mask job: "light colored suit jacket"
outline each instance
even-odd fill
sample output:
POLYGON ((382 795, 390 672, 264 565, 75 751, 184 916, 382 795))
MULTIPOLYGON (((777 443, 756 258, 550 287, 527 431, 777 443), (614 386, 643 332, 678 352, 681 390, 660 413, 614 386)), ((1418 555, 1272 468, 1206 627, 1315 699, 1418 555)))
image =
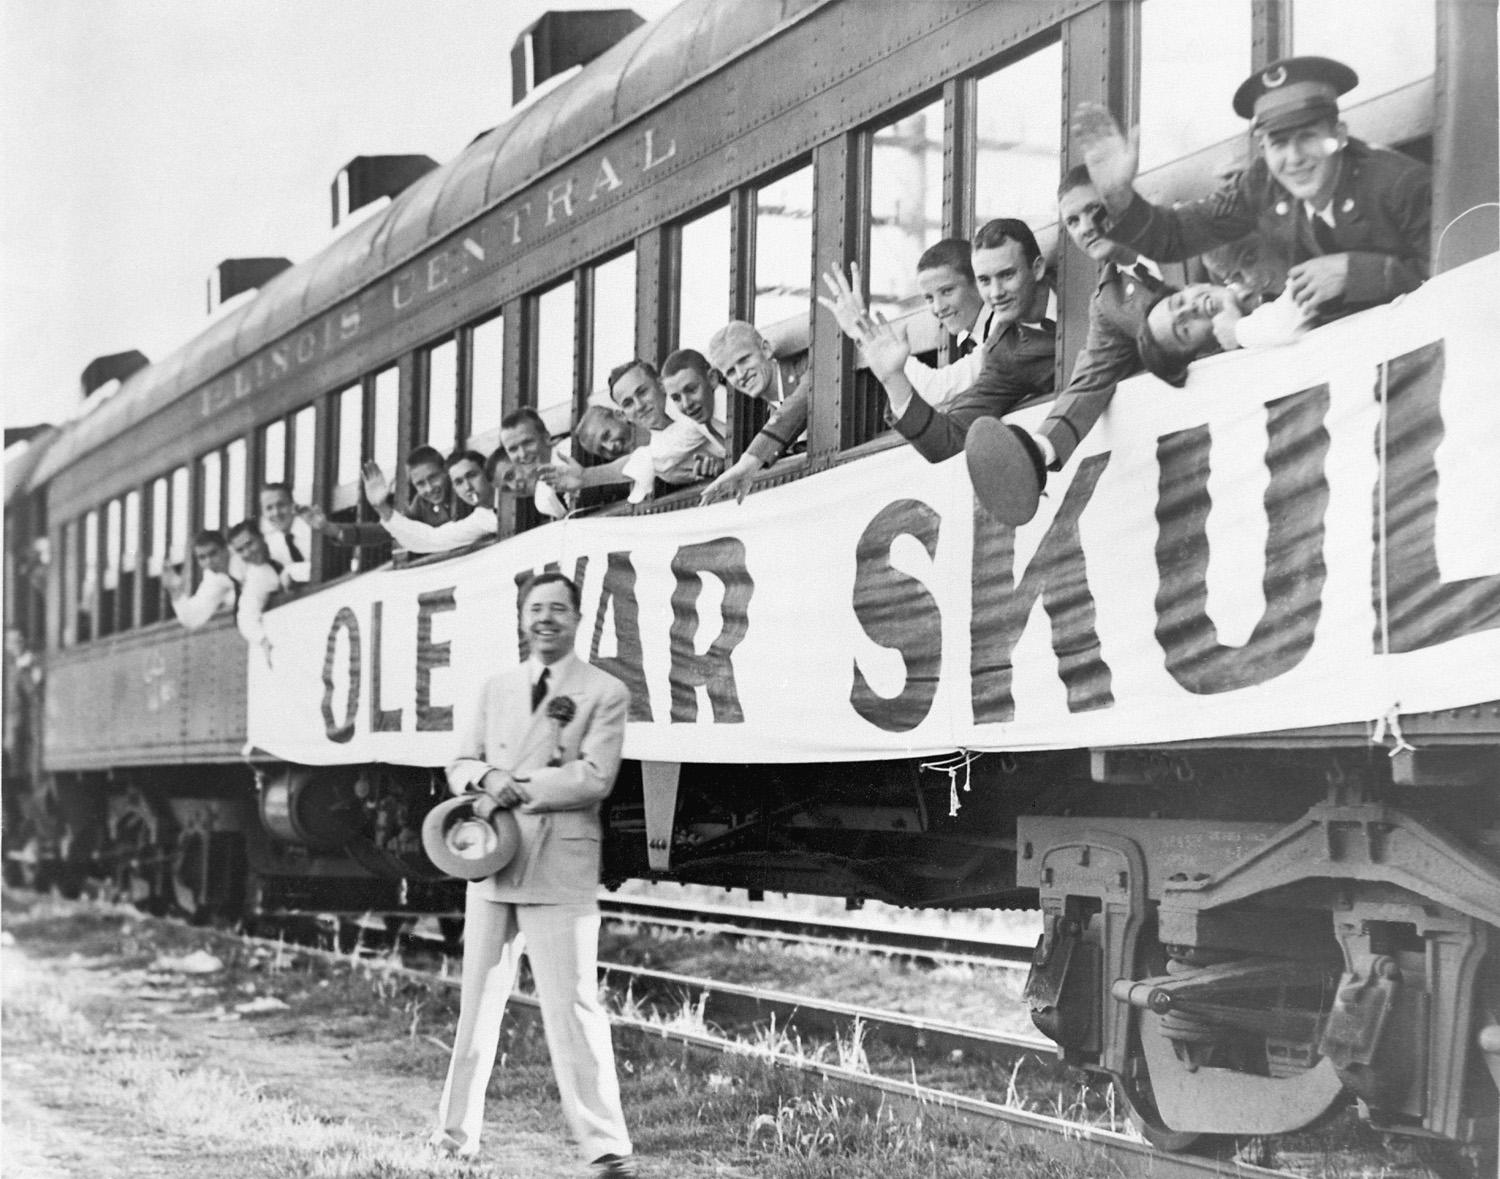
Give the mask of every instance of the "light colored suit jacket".
POLYGON ((458 759, 448 769, 449 788, 457 795, 477 786, 491 767, 516 776, 530 801, 514 809, 521 845, 509 866, 493 876, 469 885, 492 901, 531 904, 575 904, 595 900, 600 873, 601 847, 600 805, 612 789, 619 767, 629 703, 629 691, 618 679, 574 656, 550 678, 548 695, 533 713, 530 702, 531 679, 526 664, 490 678, 481 693, 477 708, 462 732, 458 759), (570 696, 577 710, 566 726, 546 716, 552 700, 570 696))

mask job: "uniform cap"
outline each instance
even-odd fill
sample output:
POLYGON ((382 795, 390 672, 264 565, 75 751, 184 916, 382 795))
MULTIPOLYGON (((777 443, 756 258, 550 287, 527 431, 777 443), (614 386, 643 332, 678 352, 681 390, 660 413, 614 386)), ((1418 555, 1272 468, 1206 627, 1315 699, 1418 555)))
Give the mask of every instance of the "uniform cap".
POLYGON ((481 819, 474 813, 473 804, 478 796, 466 795, 450 799, 436 806, 424 820, 422 834, 424 848, 433 864, 447 875, 467 880, 479 880, 503 870, 513 858, 520 843, 519 827, 508 809, 496 809, 486 818, 481 819))
POLYGON ((1337 117, 1339 96, 1358 85, 1358 75, 1349 67, 1332 59, 1314 56, 1297 56, 1272 62, 1246 79, 1234 93, 1233 108, 1240 116, 1252 120, 1251 129, 1256 132, 1286 130, 1305 125, 1325 117, 1337 117))

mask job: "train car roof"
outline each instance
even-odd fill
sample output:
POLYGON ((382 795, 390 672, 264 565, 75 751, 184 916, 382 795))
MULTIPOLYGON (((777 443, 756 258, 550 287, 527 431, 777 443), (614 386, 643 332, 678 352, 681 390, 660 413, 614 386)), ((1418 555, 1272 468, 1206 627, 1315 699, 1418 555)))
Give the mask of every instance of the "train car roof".
POLYGON ((49 426, 31 437, 28 441, 13 448, 15 453, 7 449, 4 465, 4 505, 8 509, 16 497, 32 485, 32 476, 44 456, 62 434, 57 428, 49 426))
POLYGON ((635 30, 573 77, 476 139, 456 157, 415 181, 379 214, 364 221, 307 260, 273 277, 255 296, 166 357, 134 374, 104 406, 68 426, 30 473, 28 487, 41 485, 71 464, 410 259, 428 245, 459 228, 583 150, 621 124, 638 117, 689 84, 828 0, 762 0, 729 5, 720 0, 686 0, 665 15, 635 30))

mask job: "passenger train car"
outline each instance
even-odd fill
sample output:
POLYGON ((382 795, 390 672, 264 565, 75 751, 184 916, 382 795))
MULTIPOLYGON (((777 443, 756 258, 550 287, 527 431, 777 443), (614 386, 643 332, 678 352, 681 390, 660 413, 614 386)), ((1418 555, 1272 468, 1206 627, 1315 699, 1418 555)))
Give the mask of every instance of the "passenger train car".
MULTIPOLYGON (((517 657, 515 586, 536 569, 557 565, 582 581, 586 654, 633 689, 626 767, 609 808, 606 875, 831 894, 921 907, 1038 906, 1046 921, 1025 996, 1068 1060, 1113 1079, 1156 1140, 1293 1131, 1355 1097, 1379 1127, 1494 1148, 1500 1071, 1500 688, 1496 369, 1496 10, 1493 1, 1398 0, 1361 6, 1358 26, 1338 0, 1198 1, 686 0, 411 184, 391 203, 67 427, 38 437, 7 473, 7 870, 64 884, 102 875, 139 901, 204 916, 253 910, 456 911, 459 885, 435 877, 418 840, 466 703, 487 671, 517 657), (813 298, 817 274, 859 261, 877 307, 906 318, 917 347, 942 353, 913 285, 922 247, 1007 214, 1038 228, 1054 270, 1064 377, 1083 338, 1094 271, 1055 228, 1055 184, 1073 158, 1067 112, 1096 100, 1143 129, 1142 191, 1165 202, 1203 193, 1247 145, 1228 96, 1248 70, 1294 51, 1339 56, 1363 76, 1344 108, 1353 134, 1407 151, 1434 167, 1434 279, 1403 301, 1325 327, 1278 353, 1203 360, 1183 391, 1133 378, 1024 528, 1001 528, 974 506, 961 462, 927 466, 885 428, 879 388, 813 298), (524 502, 503 499, 501 542, 448 558, 388 563, 381 548, 314 552, 315 587, 267 616, 274 657, 251 656, 227 619, 190 633, 172 621, 161 573, 190 562, 190 535, 247 516, 257 484, 282 480, 337 519, 360 519, 359 464, 372 457, 390 472, 414 445, 494 447, 503 412, 534 405, 558 438, 618 361, 697 345, 732 316, 760 324, 785 366, 811 370, 814 396, 805 449, 774 464, 745 503, 698 507, 695 490, 541 526, 524 502)), ((736 397, 727 406, 734 454, 758 428, 765 408, 736 397)))

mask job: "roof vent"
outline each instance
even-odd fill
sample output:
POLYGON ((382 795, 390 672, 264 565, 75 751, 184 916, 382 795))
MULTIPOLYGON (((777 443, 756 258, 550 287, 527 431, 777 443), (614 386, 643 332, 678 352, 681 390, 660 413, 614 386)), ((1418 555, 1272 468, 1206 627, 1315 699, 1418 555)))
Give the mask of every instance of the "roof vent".
POLYGON ((521 102, 529 92, 550 78, 573 67, 588 63, 616 44, 646 21, 630 9, 548 11, 519 35, 511 50, 511 64, 513 104, 521 102))
POLYGON ((337 175, 332 187, 332 223, 335 228, 356 210, 383 197, 393 198, 421 176, 438 166, 428 155, 402 155, 358 156, 351 160, 337 175))
POLYGON ((111 382, 123 382, 150 363, 144 354, 135 350, 97 357, 87 365, 80 377, 82 395, 86 399, 111 382))
POLYGON ((288 259, 277 257, 227 259, 217 265, 207 279, 207 311, 211 314, 238 295, 257 289, 291 265, 288 259))

